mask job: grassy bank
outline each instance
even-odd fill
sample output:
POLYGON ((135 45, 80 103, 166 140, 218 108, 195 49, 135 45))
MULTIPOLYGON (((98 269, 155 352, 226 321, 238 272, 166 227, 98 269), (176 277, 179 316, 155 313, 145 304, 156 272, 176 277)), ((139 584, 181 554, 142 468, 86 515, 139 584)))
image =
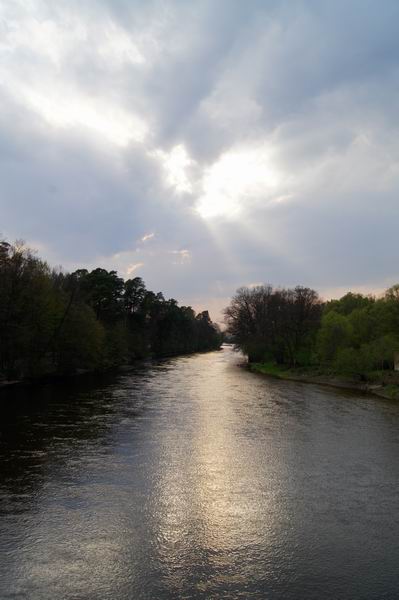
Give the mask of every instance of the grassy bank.
POLYGON ((281 379, 317 384, 369 393, 388 399, 399 400, 399 393, 398 374, 391 372, 372 372, 365 374, 365 380, 363 381, 336 373, 327 372, 318 367, 302 368, 290 368, 271 362, 266 363, 250 363, 249 368, 253 372, 281 379))

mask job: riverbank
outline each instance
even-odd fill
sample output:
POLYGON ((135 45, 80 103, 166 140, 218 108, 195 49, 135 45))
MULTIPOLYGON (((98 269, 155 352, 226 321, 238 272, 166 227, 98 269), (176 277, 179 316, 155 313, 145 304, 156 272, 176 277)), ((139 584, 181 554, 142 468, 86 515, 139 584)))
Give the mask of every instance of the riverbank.
POLYGON ((29 377, 11 380, 0 379, 0 391, 15 387, 21 387, 38 386, 49 383, 54 383, 58 384, 85 376, 103 375, 108 373, 128 371, 141 364, 166 359, 205 353, 222 350, 220 346, 189 352, 185 352, 161 355, 154 355, 136 359, 127 363, 111 365, 106 367, 93 369, 76 369, 68 373, 49 373, 34 377, 29 377))
POLYGON ((252 372, 276 378, 306 383, 322 385, 372 394, 379 397, 391 400, 399 400, 399 386, 396 382, 396 377, 394 377, 395 382, 388 382, 382 378, 371 381, 358 381, 352 378, 342 376, 327 374, 315 369, 292 369, 281 367, 273 363, 249 363, 249 368, 252 372))
POLYGON ((34 377, 24 378, 13 380, 0 380, 0 391, 15 387, 27 387, 44 385, 50 383, 62 383, 83 377, 84 376, 102 375, 113 371, 117 372, 125 370, 133 366, 134 365, 118 365, 103 369, 98 369, 94 370, 86 369, 78 369, 70 373, 56 373, 46 374, 34 377))

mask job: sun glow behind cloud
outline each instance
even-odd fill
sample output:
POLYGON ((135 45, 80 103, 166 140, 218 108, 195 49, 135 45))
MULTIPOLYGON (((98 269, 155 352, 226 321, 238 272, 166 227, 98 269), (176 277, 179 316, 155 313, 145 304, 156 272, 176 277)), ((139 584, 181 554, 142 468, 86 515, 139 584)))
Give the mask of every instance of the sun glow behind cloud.
POLYGON ((281 175, 273 164, 270 149, 266 147, 255 147, 246 149, 234 149, 225 153, 205 172, 203 180, 203 193, 197 204, 197 211, 204 218, 223 217, 232 218, 236 217, 246 205, 263 196, 268 196, 277 189, 282 179, 281 175))
POLYGON ((193 189, 193 186, 187 170, 196 163, 190 157, 184 145, 180 144, 175 146, 168 152, 159 149, 151 152, 149 154, 159 159, 161 162, 165 175, 166 183, 175 189, 179 193, 192 193, 193 189))

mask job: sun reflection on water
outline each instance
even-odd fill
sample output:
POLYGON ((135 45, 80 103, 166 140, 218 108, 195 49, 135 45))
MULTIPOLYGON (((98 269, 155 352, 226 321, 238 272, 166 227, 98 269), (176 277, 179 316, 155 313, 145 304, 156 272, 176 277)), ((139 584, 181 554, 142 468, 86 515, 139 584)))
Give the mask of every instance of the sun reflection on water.
MULTIPOLYGON (((183 420, 184 428, 189 424, 190 436, 180 436, 178 429, 175 434, 179 449, 168 451, 164 459, 163 475, 158 484, 157 549, 175 587, 180 576, 193 577, 196 572, 197 586, 205 591, 214 577, 231 582, 242 581, 246 573, 246 565, 242 558, 246 546, 251 556, 251 571, 255 568, 254 557, 257 553, 257 544, 265 554, 268 544, 275 545, 278 526, 278 514, 282 509, 276 505, 276 498, 264 481, 264 489, 259 489, 258 472, 261 459, 250 439, 240 431, 239 416, 232 394, 227 393, 219 379, 216 365, 214 378, 209 371, 214 368, 209 358, 203 356, 203 368, 208 370, 207 376, 190 393, 195 399, 195 412, 190 416, 190 424, 183 420)), ((259 569, 264 572, 266 566, 259 563, 259 569)))

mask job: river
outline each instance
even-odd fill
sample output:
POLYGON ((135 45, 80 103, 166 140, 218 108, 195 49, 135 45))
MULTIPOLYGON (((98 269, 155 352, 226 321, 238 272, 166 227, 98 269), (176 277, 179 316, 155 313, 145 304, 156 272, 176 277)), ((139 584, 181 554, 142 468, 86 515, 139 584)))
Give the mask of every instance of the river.
POLYGON ((237 366, 243 360, 227 346, 222 351, 175 358, 141 365, 121 374, 80 378, 63 385, 49 385, 28 389, 16 388, 1 392, 0 457, 0 598, 39 600, 136 600, 240 598, 299 600, 391 600, 399 597, 399 406, 392 402, 311 385, 268 379, 237 366))

